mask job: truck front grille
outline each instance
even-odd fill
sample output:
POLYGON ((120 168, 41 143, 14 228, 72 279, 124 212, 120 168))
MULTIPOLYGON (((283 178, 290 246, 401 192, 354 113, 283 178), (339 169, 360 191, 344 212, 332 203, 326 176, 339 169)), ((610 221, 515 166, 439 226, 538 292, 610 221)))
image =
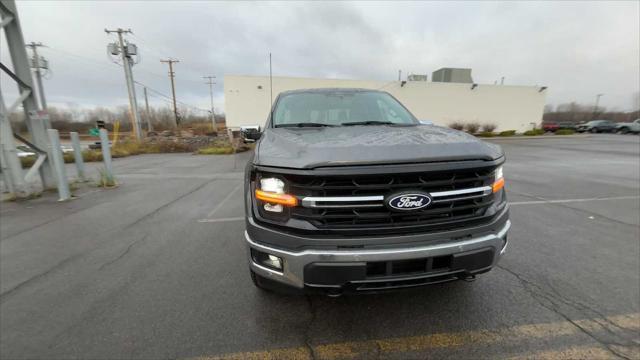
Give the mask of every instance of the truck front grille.
POLYGON ((322 177, 302 176, 287 176, 288 192, 298 196, 302 205, 291 210, 291 217, 309 222, 319 229, 334 230, 343 230, 367 228, 392 229, 423 227, 432 230, 442 230, 459 227, 461 222, 470 223, 481 222, 487 209, 494 201, 491 185, 493 181, 493 171, 495 167, 490 168, 410 174, 396 174, 322 177), (405 191, 419 191, 429 193, 434 201, 427 207, 419 210, 402 212, 392 211, 385 206, 384 200, 387 196, 405 191))

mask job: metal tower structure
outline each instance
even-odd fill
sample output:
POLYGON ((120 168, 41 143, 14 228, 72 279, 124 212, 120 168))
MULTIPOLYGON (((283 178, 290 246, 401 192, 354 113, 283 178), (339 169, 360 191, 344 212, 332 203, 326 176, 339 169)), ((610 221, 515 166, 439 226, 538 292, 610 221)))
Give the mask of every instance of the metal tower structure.
POLYGON ((15 1, 11 0, 0 0, 0 28, 5 34, 13 68, 11 69, 0 62, 0 69, 8 75, 17 85, 19 94, 18 98, 7 108, 4 103, 3 92, 0 87, 0 166, 5 183, 9 191, 19 197, 28 196, 30 191, 27 185, 29 179, 38 172, 44 189, 54 188, 56 185, 53 168, 51 163, 52 155, 52 150, 49 144, 47 131, 49 127, 48 114, 44 111, 39 111, 31 74, 30 63, 26 50, 15 1), (23 170, 16 149, 14 135, 38 154, 38 158, 32 167, 23 176, 23 170), (8 116, 20 106, 24 109, 25 121, 30 135, 31 141, 21 138, 18 134, 14 134, 8 116))

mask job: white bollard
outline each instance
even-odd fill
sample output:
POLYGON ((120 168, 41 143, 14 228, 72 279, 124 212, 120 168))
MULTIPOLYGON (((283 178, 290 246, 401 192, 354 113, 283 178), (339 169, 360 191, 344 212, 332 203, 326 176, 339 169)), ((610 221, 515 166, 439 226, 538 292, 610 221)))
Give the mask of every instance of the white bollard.
POLYGON ((100 129, 99 133, 100 133, 101 146, 102 150, 103 160, 105 168, 106 174, 109 178, 113 178, 114 174, 113 175, 112 162, 108 133, 107 129, 100 129))
POLYGON ((59 196, 59 201, 65 201, 70 199, 71 195, 66 175, 64 160, 59 137, 58 130, 54 129, 48 129, 47 131, 50 143, 52 160, 51 162, 54 169, 59 196))
POLYGON ((79 136, 77 132, 70 132, 70 135, 74 152, 74 156, 78 177, 80 181, 86 181, 85 172, 85 168, 82 153, 81 145, 79 140, 79 136))

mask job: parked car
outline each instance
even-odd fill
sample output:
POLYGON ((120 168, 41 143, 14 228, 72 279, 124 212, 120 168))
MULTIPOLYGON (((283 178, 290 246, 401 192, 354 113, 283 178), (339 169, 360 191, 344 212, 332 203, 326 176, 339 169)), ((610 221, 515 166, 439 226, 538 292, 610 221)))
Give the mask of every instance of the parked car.
POLYGON ((542 124, 542 129, 546 132, 554 132, 559 129, 559 125, 556 123, 548 122, 546 122, 542 124))
MULTIPOLYGON (((17 153, 18 157, 24 157, 35 156, 37 155, 35 151, 29 147, 25 145, 18 145, 17 147, 16 145, 17 153)), ((64 153, 71 153, 73 152, 73 148, 67 146, 61 145, 61 151, 64 153)))
POLYGON ((633 133, 637 134, 640 133, 640 119, 637 119, 632 122, 624 123, 617 123, 616 130, 617 132, 622 134, 633 133))
POLYGON ((36 154, 32 149, 25 145, 18 145, 17 147, 16 145, 17 155, 17 156, 21 158, 23 157, 36 156, 36 154))
POLYGON ((606 120, 594 120, 588 122, 584 124, 579 124, 576 129, 579 133, 586 132, 596 133, 605 132, 614 132, 616 129, 616 124, 610 121, 606 120))
POLYGON ((315 89, 283 92, 276 99, 263 132, 247 134, 258 142, 245 171, 245 237, 251 278, 258 288, 323 292, 334 297, 346 292, 371 292, 418 286, 461 279, 471 279, 495 266, 506 251, 508 231, 511 225, 504 186, 503 167, 505 156, 500 146, 484 142, 471 135, 445 127, 422 124, 398 101, 387 92, 359 89, 315 89))
POLYGON ((576 130, 576 124, 571 122, 562 122, 558 123, 558 130, 576 130))

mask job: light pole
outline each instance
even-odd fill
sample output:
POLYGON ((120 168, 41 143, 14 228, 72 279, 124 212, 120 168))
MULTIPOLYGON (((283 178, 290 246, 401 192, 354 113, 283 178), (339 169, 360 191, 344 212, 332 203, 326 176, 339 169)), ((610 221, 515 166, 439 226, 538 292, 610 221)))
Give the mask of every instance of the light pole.
POLYGON ((598 108, 600 97, 602 97, 604 94, 601 93, 596 95, 596 99, 594 108, 593 113, 593 119, 591 120, 594 120, 598 113, 598 108))

